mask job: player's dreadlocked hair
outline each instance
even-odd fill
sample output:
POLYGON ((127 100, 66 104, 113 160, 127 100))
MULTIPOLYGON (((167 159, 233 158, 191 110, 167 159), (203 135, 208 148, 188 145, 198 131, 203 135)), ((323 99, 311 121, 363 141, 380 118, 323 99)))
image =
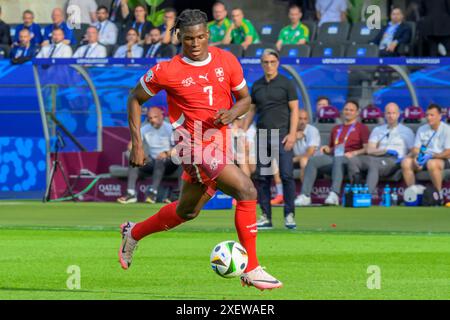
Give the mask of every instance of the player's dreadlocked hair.
POLYGON ((173 31, 187 27, 196 25, 201 24, 207 25, 208 19, 206 13, 198 9, 185 9, 185 10, 181 12, 179 16, 177 18, 174 26, 172 30, 173 31))

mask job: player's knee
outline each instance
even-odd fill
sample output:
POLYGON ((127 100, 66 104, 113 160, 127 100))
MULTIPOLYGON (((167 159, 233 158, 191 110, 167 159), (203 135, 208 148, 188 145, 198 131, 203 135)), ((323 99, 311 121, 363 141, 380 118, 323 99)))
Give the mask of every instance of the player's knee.
POLYGON ((249 178, 248 182, 242 184, 238 191, 237 192, 236 199, 239 200, 256 200, 257 198, 257 193, 256 189, 250 179, 249 178))

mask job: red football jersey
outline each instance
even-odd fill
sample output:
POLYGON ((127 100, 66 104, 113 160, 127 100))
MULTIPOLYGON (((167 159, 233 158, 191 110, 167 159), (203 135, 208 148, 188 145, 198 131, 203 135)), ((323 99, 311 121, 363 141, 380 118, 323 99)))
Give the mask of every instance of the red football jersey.
POLYGON ((241 65, 235 56, 227 51, 214 47, 209 47, 208 59, 201 61, 193 61, 181 55, 177 55, 169 61, 159 63, 152 67, 140 80, 141 85, 150 96, 157 94, 160 90, 166 90, 170 121, 175 129, 181 126, 187 130, 190 134, 194 134, 194 122, 199 120, 202 124, 202 133, 206 130, 211 128, 224 129, 222 124, 214 125, 214 116, 219 109, 230 109, 233 104, 232 91, 238 91, 245 87, 246 83, 241 65))

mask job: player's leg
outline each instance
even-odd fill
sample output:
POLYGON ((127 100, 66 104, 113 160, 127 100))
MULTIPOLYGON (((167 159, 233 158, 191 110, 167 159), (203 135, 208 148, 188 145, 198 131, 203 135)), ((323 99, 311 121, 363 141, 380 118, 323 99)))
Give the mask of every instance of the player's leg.
POLYGON ((122 243, 119 252, 119 261, 124 269, 128 269, 131 264, 133 253, 138 241, 147 236, 156 232, 167 231, 187 221, 195 218, 205 203, 210 199, 211 195, 207 193, 206 186, 199 183, 192 183, 185 181, 182 190, 181 195, 179 200, 163 206, 158 212, 144 221, 138 223, 126 222, 121 226, 122 238, 122 243))
POLYGON ((256 238, 257 234, 256 219, 256 212, 257 192, 250 178, 244 174, 240 168, 232 164, 227 164, 216 179, 217 185, 219 189, 235 198, 237 201, 235 217, 235 224, 240 242, 248 252, 248 264, 244 274, 241 277, 242 283, 250 286, 254 286, 260 290, 277 288, 281 287, 282 283, 269 274, 259 266, 256 251, 256 238))
POLYGON ((438 159, 432 159, 428 161, 426 165, 429 172, 432 183, 439 193, 441 193, 442 187, 444 164, 444 160, 438 159))

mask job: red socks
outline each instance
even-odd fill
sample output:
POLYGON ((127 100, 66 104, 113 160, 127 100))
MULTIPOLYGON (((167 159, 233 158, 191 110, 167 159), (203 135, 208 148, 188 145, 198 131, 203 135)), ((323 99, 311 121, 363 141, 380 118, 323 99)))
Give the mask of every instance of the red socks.
MULTIPOLYGON (((243 247, 247 250, 248 256, 248 264, 245 272, 251 271, 259 265, 256 254, 256 238, 257 234, 256 219, 256 200, 250 200, 246 201, 237 201, 235 217, 235 226, 238 234, 239 240, 243 247)), ((176 214, 176 210, 177 202, 173 202, 161 208, 159 212, 142 222, 136 224, 131 231, 132 238, 138 241, 146 236, 154 233, 171 229, 185 222, 186 221, 176 214)))
POLYGON ((135 240, 139 241, 144 237, 150 234, 162 231, 166 231, 175 227, 185 222, 182 218, 177 215, 176 212, 177 200, 161 208, 159 212, 142 222, 138 223, 132 228, 131 235, 135 240))
POLYGON ((259 266, 256 253, 256 238, 257 234, 256 217, 256 200, 250 200, 246 201, 237 201, 235 217, 235 224, 239 239, 239 240, 242 245, 246 250, 248 254, 248 264, 245 272, 249 272, 259 266))

